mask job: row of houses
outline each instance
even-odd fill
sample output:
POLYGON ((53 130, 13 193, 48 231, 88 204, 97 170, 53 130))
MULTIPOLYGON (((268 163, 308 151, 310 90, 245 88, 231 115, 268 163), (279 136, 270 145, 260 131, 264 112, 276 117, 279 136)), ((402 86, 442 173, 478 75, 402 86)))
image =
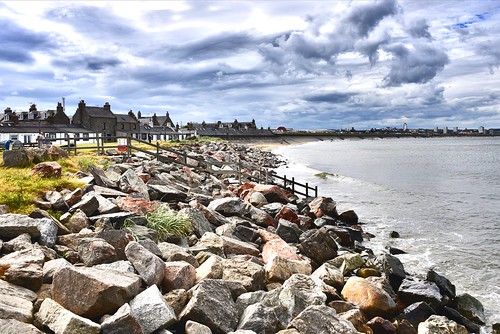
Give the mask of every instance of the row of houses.
POLYGON ((126 114, 112 113, 111 106, 107 101, 102 107, 96 106, 89 106, 81 99, 75 113, 71 118, 66 115, 65 108, 59 101, 55 110, 38 110, 35 104, 31 104, 29 111, 13 111, 8 106, 0 116, 0 141, 13 140, 18 140, 26 144, 35 143, 42 136, 58 144, 64 144, 70 138, 86 141, 96 141, 92 138, 102 136, 113 142, 117 136, 129 136, 144 140, 163 140, 182 139, 194 135, 194 131, 183 129, 174 124, 168 112, 163 116, 154 115, 142 118, 141 111, 136 115, 131 110, 126 114))
POLYGON ((274 136, 270 129, 257 128, 255 121, 247 122, 240 122, 236 119, 232 122, 221 122, 209 123, 203 122, 199 123, 191 122, 184 127, 180 127, 178 123, 174 125, 168 111, 163 117, 155 114, 151 116, 143 116, 139 110, 136 116, 132 110, 125 114, 113 113, 111 106, 107 101, 103 106, 88 106, 84 100, 79 101, 75 114, 71 118, 67 116, 63 97, 63 103, 59 102, 54 110, 38 110, 35 104, 31 104, 28 111, 16 111, 6 108, 0 116, 0 141, 13 140, 18 140, 26 144, 36 143, 41 135, 58 144, 67 143, 69 138, 87 141, 96 141, 91 139, 101 135, 108 141, 115 141, 115 137, 128 136, 139 139, 152 141, 161 140, 186 139, 188 137, 208 136, 226 138, 249 137, 261 137, 274 136))

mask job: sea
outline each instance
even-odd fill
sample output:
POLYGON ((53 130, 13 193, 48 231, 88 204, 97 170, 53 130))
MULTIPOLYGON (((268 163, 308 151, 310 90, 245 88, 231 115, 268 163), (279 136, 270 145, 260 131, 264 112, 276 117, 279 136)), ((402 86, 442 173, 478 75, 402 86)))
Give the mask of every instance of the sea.
POLYGON ((439 137, 435 138, 418 138, 321 140, 299 145, 284 145, 272 150, 288 163, 276 169, 277 174, 295 177, 296 181, 318 186, 318 196, 332 197, 336 202, 338 213, 354 209, 363 225, 363 229, 376 236, 363 244, 377 253, 385 252, 389 246, 404 250, 407 254, 397 255, 404 265, 407 272, 423 276, 430 268, 446 277, 456 286, 457 294, 468 293, 478 299, 484 305, 487 324, 481 333, 489 333, 492 323, 500 323, 500 137, 439 137), (390 238, 391 230, 400 233, 400 238, 390 238))

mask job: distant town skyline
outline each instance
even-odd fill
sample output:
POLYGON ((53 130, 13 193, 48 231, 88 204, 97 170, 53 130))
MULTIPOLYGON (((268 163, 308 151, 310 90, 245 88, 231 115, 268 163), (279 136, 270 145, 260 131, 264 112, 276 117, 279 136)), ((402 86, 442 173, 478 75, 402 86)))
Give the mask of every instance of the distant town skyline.
POLYGON ((434 1, 386 0, 382 1, 112 1, 0 1, 0 107, 26 111, 33 102, 39 110, 52 109, 65 97, 66 114, 72 117, 80 100, 84 99, 88 105, 101 106, 109 102, 114 113, 126 113, 130 110, 146 115, 170 113, 179 124, 205 121, 256 120, 258 127, 290 127, 296 129, 368 128, 401 127, 406 122, 410 128, 458 127, 465 128, 500 128, 500 25, 500 3, 496 1, 434 1))

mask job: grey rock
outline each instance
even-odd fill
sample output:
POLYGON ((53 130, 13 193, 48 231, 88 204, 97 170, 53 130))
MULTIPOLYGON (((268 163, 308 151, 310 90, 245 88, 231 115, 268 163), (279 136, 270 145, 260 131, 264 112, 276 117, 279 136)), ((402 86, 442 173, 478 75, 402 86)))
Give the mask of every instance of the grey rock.
POLYGON ((263 334, 273 334, 277 332, 280 328, 280 322, 277 317, 275 313, 275 309, 264 305, 260 303, 256 303, 247 307, 244 311, 239 321, 238 330, 250 330, 256 333, 263 334))
POLYGON ((300 229, 297 225, 297 224, 291 222, 284 219, 280 219, 276 230, 276 234, 278 234, 282 239, 288 243, 297 243, 299 242, 299 238, 302 233, 300 229))
POLYGON ((31 323, 33 319, 33 303, 37 297, 33 291, 7 282, 3 280, 0 280, 0 319, 14 319, 22 322, 31 323))
POLYGON ((133 241, 128 244, 125 249, 125 253, 128 259, 132 264, 141 277, 148 286, 155 284, 160 285, 163 279, 165 271, 165 262, 160 258, 142 246, 137 242, 133 241))
POLYGON ((43 218, 38 220, 37 226, 40 232, 40 236, 39 241, 40 245, 46 246, 52 248, 56 243, 57 235, 59 230, 57 225, 50 219, 46 218, 43 218))
POLYGON ((125 197, 128 195, 127 194, 118 190, 108 188, 95 185, 94 185, 92 189, 97 194, 107 198, 108 197, 114 197, 112 198, 119 197, 125 197))
POLYGON ((457 296, 454 301, 454 305, 456 310, 461 314, 470 320, 480 324, 485 324, 484 308, 481 302, 474 297, 467 293, 464 293, 457 296))
POLYGON ((61 211, 65 212, 69 209, 68 205, 65 201, 63 197, 60 192, 54 191, 47 191, 45 194, 45 198, 51 205, 53 209, 57 211, 61 211))
POLYGON ((71 265, 72 264, 63 258, 58 258, 60 259, 56 259, 45 262, 43 266, 43 282, 46 283, 51 283, 52 281, 53 275, 59 270, 66 267, 70 267, 71 265))
POLYGON ((208 208, 220 213, 225 216, 243 216, 246 211, 246 206, 245 202, 238 197, 228 197, 224 198, 214 199, 208 206, 208 208))
POLYGON ((426 320, 432 315, 436 314, 435 310, 425 302, 416 302, 406 307, 403 311, 403 313, 408 321, 411 323, 414 328, 418 328, 418 324, 426 320))
POLYGON ((211 329, 207 326, 191 320, 188 320, 185 325, 184 328, 185 334, 212 334, 212 333, 211 329))
POLYGON ((150 199, 148 191, 148 187, 143 180, 139 178, 136 172, 129 168, 125 173, 123 173, 120 179, 119 184, 120 190, 128 194, 134 194, 138 197, 144 198, 149 201, 150 199))
POLYGON ((14 238, 24 233, 28 233, 32 238, 37 238, 40 236, 40 232, 38 228, 38 220, 29 217, 25 215, 17 214, 2 214, 0 217, 0 239, 9 239, 14 238))
POLYGON ((317 263, 321 264, 327 261, 336 257, 338 248, 337 244, 335 240, 335 234, 331 231, 324 227, 318 230, 301 242, 298 247, 302 254, 307 256, 317 263))
POLYGON ((155 284, 139 294, 130 301, 131 314, 132 314, 139 324, 143 333, 148 334, 152 333, 157 330, 169 326, 177 321, 176 315, 173 309, 165 300, 155 284))
POLYGON ((24 233, 8 241, 3 243, 3 248, 5 253, 7 253, 19 251, 27 249, 30 249, 34 247, 31 240, 31 236, 27 233, 24 233))
POLYGON ((184 261, 189 263, 196 268, 199 266, 197 259, 192 255, 189 249, 170 243, 166 242, 162 242, 157 245, 160 250, 162 255, 161 258, 166 261, 184 261))
POLYGON ((441 293, 442 294, 447 296, 451 298, 451 299, 455 298, 456 294, 456 289, 454 285, 445 277, 436 273, 435 271, 431 270, 430 269, 427 273, 427 279, 428 281, 436 283, 441 293))
POLYGON ((37 320, 57 334, 99 334, 101 329, 100 325, 86 318, 77 315, 69 311, 53 300, 47 297, 42 303, 37 314, 37 320))
POLYGON ((247 291, 255 291, 259 290, 264 289, 266 283, 265 278, 265 272, 264 267, 260 265, 244 259, 232 258, 223 260, 223 280, 227 281, 238 282, 242 284, 247 291))
POLYGON ((33 325, 22 322, 15 319, 0 319, 0 333, 5 334, 43 334, 43 332, 38 329, 33 325))
POLYGON ((435 309, 439 308, 441 304, 442 296, 439 291, 439 289, 435 283, 426 281, 405 279, 400 286, 397 293, 399 298, 404 304, 409 305, 416 302, 423 301, 430 305, 435 309))
POLYGON ((199 238, 203 236, 207 232, 213 232, 212 224, 208 220, 200 210, 192 208, 184 208, 178 212, 187 216, 191 218, 193 228, 195 235, 199 238))
POLYGON ((418 334, 432 334, 436 333, 443 334, 468 334, 467 330, 464 326, 460 325, 453 321, 446 318, 447 317, 435 315, 431 315, 426 321, 422 322, 418 325, 418 334))
POLYGON ((389 254, 385 253, 380 255, 376 259, 378 264, 378 268, 381 272, 385 273, 388 278, 391 285, 394 291, 398 290, 401 283, 406 277, 406 275, 403 264, 401 262, 398 258, 389 254))
POLYGON ((72 213, 79 209, 84 212, 87 217, 89 217, 96 213, 99 207, 99 202, 93 193, 86 193, 79 202, 72 206, 69 210, 70 213, 72 213))
POLYGON ((115 271, 83 267, 70 267, 63 268, 56 272, 53 278, 52 289, 52 295, 53 299, 67 309, 78 315, 92 319, 114 312, 125 303, 137 295, 141 287, 141 277, 134 274, 115 271), (74 291, 82 291, 76 295, 74 291))
POLYGON ((94 266, 94 268, 108 270, 115 270, 121 272, 135 273, 135 270, 132 264, 128 261, 123 260, 119 260, 111 263, 99 264, 94 266))
POLYGON ((77 249, 80 258, 83 262, 85 266, 91 266, 104 263, 108 263, 113 262, 117 260, 117 254, 115 248, 105 240, 100 238, 80 238, 77 249))
POLYGON ((227 287, 219 280, 206 279, 198 284, 193 293, 192 297, 180 315, 181 321, 186 321, 191 320, 196 321, 210 327, 213 333, 226 333, 236 329, 238 322, 236 305, 232 298, 231 293, 227 287))
POLYGON ((334 333, 343 334, 357 334, 359 333, 350 322, 342 318, 336 314, 335 310, 325 305, 312 305, 309 306, 295 318, 293 319, 288 327, 289 329, 294 328, 298 330, 302 334, 334 333))
POLYGON ((166 185, 152 184, 148 184, 148 188, 150 189, 150 198, 153 200, 158 200, 164 202, 176 201, 177 202, 184 202, 187 197, 187 193, 170 186, 166 185))
POLYGON ((120 334, 124 333, 131 334, 143 334, 142 330, 136 318, 133 316, 130 305, 126 303, 117 310, 115 314, 105 319, 101 324, 101 334, 120 334))

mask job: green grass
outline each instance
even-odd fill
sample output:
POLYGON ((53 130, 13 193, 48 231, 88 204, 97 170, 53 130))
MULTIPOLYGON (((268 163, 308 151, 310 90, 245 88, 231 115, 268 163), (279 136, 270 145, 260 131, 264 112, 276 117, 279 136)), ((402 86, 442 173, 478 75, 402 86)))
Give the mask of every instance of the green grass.
POLYGON ((329 176, 335 176, 335 174, 327 172, 320 172, 315 174, 314 175, 314 176, 324 179, 325 179, 329 176))
POLYGON ((165 239, 170 233, 178 236, 185 236, 192 232, 193 228, 191 219, 190 217, 172 209, 167 205, 164 204, 154 211, 146 215, 147 221, 147 227, 155 230, 158 234, 158 238, 160 241, 165 239))

